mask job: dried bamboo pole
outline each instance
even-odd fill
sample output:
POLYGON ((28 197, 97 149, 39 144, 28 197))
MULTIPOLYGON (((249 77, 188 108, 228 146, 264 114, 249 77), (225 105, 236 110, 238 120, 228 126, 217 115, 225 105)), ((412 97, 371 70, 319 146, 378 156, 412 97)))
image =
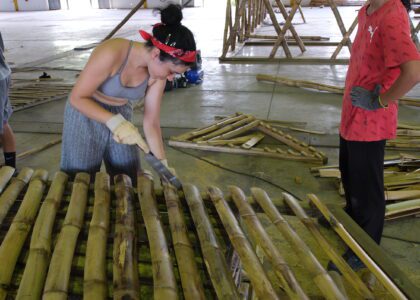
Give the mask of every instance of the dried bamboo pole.
POLYGON ((329 222, 334 230, 343 240, 350 248, 362 261, 367 267, 383 285, 396 299, 407 299, 407 298, 392 281, 378 266, 372 259, 354 239, 339 221, 334 217, 326 206, 318 199, 316 195, 312 194, 308 194, 309 199, 318 209, 322 214, 329 222))
POLYGON ((409 200, 413 199, 418 198, 420 199, 420 190, 403 190, 399 191, 385 191, 385 199, 388 201, 405 200, 409 200))
POLYGON ((23 159, 27 157, 36 153, 38 153, 44 150, 62 142, 62 137, 60 137, 43 145, 18 154, 16 157, 18 159, 23 159))
POLYGON ((219 135, 210 139, 211 140, 229 139, 237 136, 246 132, 251 129, 255 128, 259 125, 260 121, 259 120, 255 120, 245 125, 235 129, 231 131, 224 134, 219 135))
POLYGON ((182 205, 178 196, 176 189, 171 185, 163 183, 164 193, 168 214, 172 238, 172 242, 174 246, 177 261, 183 290, 185 299, 205 299, 204 291, 202 283, 195 260, 194 250, 188 236, 188 231, 182 210, 182 205))
POLYGON ((172 139, 182 141, 191 139, 198 136, 203 135, 223 127, 229 124, 233 123, 242 119, 246 118, 246 116, 244 115, 235 113, 215 122, 212 124, 203 128, 198 129, 194 129, 194 130, 175 137, 172 139))
POLYGON ((223 46, 222 57, 226 57, 226 55, 229 50, 230 43, 230 39, 228 39, 228 36, 230 27, 229 25, 231 21, 231 1, 229 0, 227 0, 226 9, 225 21, 225 25, 223 39, 223 46))
POLYGON ((0 194, 2 193, 5 187, 8 183, 12 177, 15 171, 15 169, 9 166, 3 166, 0 170, 0 194))
POLYGON ((209 187, 208 191, 211 199, 214 204, 222 222, 233 245, 241 260, 244 269, 250 280, 258 298, 263 299, 279 299, 264 271, 262 266, 251 245, 245 236, 236 219, 225 200, 221 190, 216 187, 209 187))
POLYGON ((138 177, 138 198, 140 205, 146 228, 147 234, 149 238, 150 251, 152 264, 154 292, 154 299, 166 299, 164 300, 178 299, 177 285, 170 255, 168 250, 168 246, 163 226, 158 209, 155 197, 153 180, 151 174, 143 174, 138 177))
POLYGON ((263 250, 273 268, 275 274, 290 299, 309 299, 298 283, 292 271, 287 264, 279 251, 275 246, 269 236, 260 222, 251 205, 247 202, 246 197, 242 190, 235 186, 229 186, 229 191, 242 219, 243 219, 251 236, 263 250))
POLYGON ((205 141, 201 141, 197 142, 197 144, 202 145, 208 145, 219 146, 228 145, 233 144, 231 145, 243 144, 247 142, 252 139, 261 135, 260 133, 254 133, 256 134, 252 134, 235 138, 227 140, 223 140, 205 141))
MULTIPOLYGON (((346 35, 347 31, 345 27, 344 23, 339 12, 336 4, 334 0, 328 0, 328 4, 329 4, 332 10, 338 25, 343 37, 346 35)), ((350 40, 347 40, 346 44, 348 47, 350 54, 351 52, 352 44, 350 40)))
POLYGON ((250 115, 244 115, 247 117, 236 122, 223 127, 206 135, 205 135, 193 140, 195 142, 207 140, 211 139, 211 138, 219 136, 225 133, 230 132, 242 126, 250 123, 250 122, 255 120, 255 117, 254 117, 250 115))
POLYGON ((403 215, 420 214, 420 199, 416 199, 414 200, 410 200, 398 203, 386 205, 385 219, 390 219, 397 215, 403 215))
POLYGON ((358 17, 356 17, 351 25, 349 29, 343 36, 343 38, 335 50, 331 57, 331 59, 336 59, 343 46, 348 44, 350 42, 350 37, 352 33, 356 27, 358 23, 358 17))
POLYGON ((83 224, 84 215, 87 202, 90 177, 88 173, 78 173, 75 178, 73 185, 70 202, 61 231, 59 234, 52 256, 44 288, 43 295, 43 300, 58 299, 67 299, 71 266, 78 236, 83 224))
POLYGON ((32 177, 27 191, 17 213, 13 220, 11 225, 0 247, 0 259, 1 263, 0 272, 0 299, 2 300, 6 299, 7 293, 7 288, 11 281, 13 273, 15 267, 20 253, 26 239, 35 220, 46 184, 46 180, 48 179, 48 171, 41 169, 37 169, 32 177))
POLYGON ((86 254, 84 270, 83 297, 85 300, 96 299, 106 299, 108 295, 108 286, 106 274, 106 258, 107 240, 109 231, 110 209, 110 179, 108 174, 102 172, 98 172, 95 177, 94 192, 94 204, 92 218, 90 223, 86 249, 86 254))
POLYGON ((0 225, 1 225, 9 210, 25 186, 31 178, 33 173, 33 169, 28 168, 24 167, 21 171, 16 178, 11 178, 11 182, 4 192, 0 197, 0 225))
POLYGON ((131 178, 126 175, 122 174, 114 177, 116 200, 116 218, 113 254, 113 292, 114 299, 139 299, 139 293, 140 289, 139 285, 136 240, 135 225, 133 203, 133 195, 131 178))
POLYGON ((299 219, 311 233, 324 251, 332 261, 340 270, 344 277, 363 298, 364 299, 374 299, 374 297, 370 291, 355 272, 353 271, 345 261, 333 248, 324 237, 317 226, 317 225, 312 219, 308 217, 306 213, 296 199, 289 194, 283 192, 284 199, 288 206, 292 209, 295 214, 299 219))
POLYGON ((265 137, 264 134, 260 133, 258 133, 252 137, 247 141, 243 144, 240 146, 245 149, 250 149, 257 144, 265 137))
POLYGON ((304 242, 290 226, 273 204, 271 200, 265 191, 259 188, 251 188, 252 195, 262 208, 272 222, 282 234, 284 237, 294 249, 296 251, 296 255, 300 258, 301 262, 312 276, 314 281, 326 299, 346 299, 337 287, 334 282, 313 254, 312 252, 304 242))
POLYGON ((199 191, 196 186, 189 184, 184 185, 185 198, 188 204, 199 238, 204 260, 217 296, 220 299, 230 299, 234 300, 239 298, 239 295, 230 273, 229 273, 227 265, 222 249, 221 249, 205 208, 199 191))
POLYGON ((29 254, 17 294, 16 299, 41 299, 42 292, 51 254, 51 245, 52 231, 57 211, 60 205, 64 191, 66 187, 68 176, 62 172, 56 172, 48 193, 42 205, 35 223, 31 239, 29 254))

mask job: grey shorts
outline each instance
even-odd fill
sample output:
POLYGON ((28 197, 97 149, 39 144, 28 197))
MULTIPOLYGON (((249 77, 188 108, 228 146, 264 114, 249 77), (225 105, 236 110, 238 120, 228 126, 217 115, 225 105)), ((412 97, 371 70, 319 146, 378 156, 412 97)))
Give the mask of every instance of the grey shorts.
MULTIPOLYGON (((99 171, 103 160, 107 171, 112 178, 116 175, 124 173, 131 177, 133 185, 136 185, 137 174, 140 170, 140 162, 139 151, 136 146, 120 144, 113 140, 111 131, 103 124, 87 117, 77 110, 67 101, 65 109, 61 158, 61 170, 73 177, 78 172, 88 172, 94 179, 95 173, 99 171)), ((129 104, 122 106, 110 106, 97 102, 107 110, 115 114, 121 113, 127 120, 131 120, 133 109, 129 104)))
POLYGON ((3 128, 4 124, 8 123, 8 121, 13 112, 12 105, 11 107, 9 96, 9 92, 11 77, 10 75, 5 78, 1 80, 0 81, 0 134, 4 133, 3 132, 3 128))

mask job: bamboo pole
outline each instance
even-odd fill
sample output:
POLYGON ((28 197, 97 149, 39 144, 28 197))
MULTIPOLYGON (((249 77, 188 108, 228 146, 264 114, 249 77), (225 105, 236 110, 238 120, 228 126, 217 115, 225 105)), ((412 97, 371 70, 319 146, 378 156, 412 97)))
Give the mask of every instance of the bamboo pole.
POLYGON ((106 260, 107 240, 109 232, 110 212, 110 179, 108 174, 102 172, 98 172, 95 177, 94 192, 94 204, 91 222, 90 221, 86 250, 86 254, 84 270, 83 297, 85 300, 96 299, 106 299, 108 295, 108 287, 106 269, 106 260))
POLYGON ((178 299, 177 285, 170 255, 168 250, 168 246, 163 226, 157 206, 152 177, 150 174, 143 174, 138 177, 138 197, 149 241, 153 275, 154 299, 156 300, 163 299, 167 300, 178 299))
POLYGON ((133 195, 131 178, 126 175, 122 174, 114 177, 116 200, 116 218, 113 254, 113 299, 139 299, 139 293, 140 289, 139 284, 136 240, 135 225, 133 203, 133 195))
POLYGON ((230 29, 231 15, 231 1, 229 0, 227 0, 226 8, 225 25, 223 39, 223 46, 222 57, 226 57, 226 55, 229 50, 230 43, 230 39, 228 39, 229 29, 230 29))
MULTIPOLYGON (((345 36, 347 32, 343 21, 339 12, 336 4, 334 0, 328 0, 328 4, 329 4, 332 10, 338 25, 343 37, 345 36)), ((351 52, 352 44, 350 40, 347 40, 346 46, 347 44, 350 54, 351 52)))
POLYGON ((239 295, 231 275, 228 270, 227 264, 222 250, 219 244, 205 208, 199 191, 196 186, 189 184, 183 186, 184 188, 185 198, 188 204, 199 238, 205 264, 210 275, 210 278, 214 287, 216 294, 219 299, 230 299, 234 300, 239 298, 239 295))
POLYGON ((247 141, 240 146, 245 149, 250 149, 261 141, 265 136, 265 135, 261 133, 258 133, 253 136, 247 141))
POLYGON ((21 153, 16 156, 17 159, 23 159, 29 156, 40 152, 57 144, 61 143, 62 139, 62 137, 61 137, 40 146, 29 150, 21 153))
POLYGON ((420 214, 420 199, 413 199, 415 200, 410 200, 398 203, 392 204, 390 204, 386 206, 385 217, 386 219, 390 219, 397 215, 403 215, 403 216, 415 214, 420 214))
POLYGON ((259 125, 260 121, 259 120, 255 120, 245 125, 235 129, 229 132, 211 138, 210 140, 230 139, 246 132, 251 129, 255 128, 259 125))
POLYGON ((48 176, 48 172, 42 169, 38 169, 34 173, 33 177, 32 177, 27 191, 17 213, 13 220, 11 225, 0 247, 0 299, 2 300, 6 299, 7 293, 7 288, 11 282, 13 273, 16 263, 25 241, 35 220, 43 194, 48 176))
POLYGON ((315 283, 318 287, 326 299, 346 299, 337 287, 334 282, 313 254, 312 252, 300 237, 296 233, 278 211, 265 191, 259 188, 251 188, 252 195, 262 208, 272 222, 282 234, 284 237, 294 249, 301 262, 305 267, 309 274, 311 274, 315 283))
POLYGON ((281 285, 287 294, 291 299, 309 299, 300 286, 295 278, 294 274, 285 261, 280 252, 273 243, 269 236, 260 222, 257 216, 249 203, 247 202, 246 197, 242 190, 235 186, 229 186, 229 191, 242 219, 243 219, 252 238, 263 250, 273 268, 275 274, 281 285))
POLYGON ((188 236, 188 232, 184 217, 182 210, 182 206, 176 190, 172 185, 164 183, 163 185, 164 189, 164 193, 168 214, 172 238, 172 242, 174 247, 184 295, 185 299, 205 299, 204 291, 202 283, 195 260, 195 256, 193 248, 188 236))
POLYGON ((71 267, 77 240, 80 231, 83 224, 84 215, 87 202, 90 177, 88 173, 78 173, 75 178, 73 185, 70 202, 64 221, 63 226, 59 235, 52 255, 43 293, 43 299, 46 300, 67 299, 71 267))
POLYGON ((389 191, 385 191, 385 199, 388 201, 405 200, 409 200, 417 198, 420 198, 420 190, 416 189, 418 190, 409 190, 389 191))
POLYGON ((25 186, 31 178, 34 171, 32 169, 24 167, 21 171, 16 178, 11 178, 11 182, 4 192, 0 197, 0 225, 1 225, 9 210, 25 186))
POLYGON ((0 195, 12 177, 15 171, 15 169, 9 166, 3 166, 0 170, 0 195))
POLYGON ((350 248, 362 261, 367 267, 376 277, 391 294, 397 299, 408 299, 391 280, 377 265, 372 259, 361 247, 348 232, 340 222, 334 217, 326 206, 318 199, 316 195, 312 194, 308 194, 309 199, 318 209, 331 225, 334 230, 350 248))
POLYGON ((51 245, 52 231, 57 211, 60 206, 67 182, 68 176, 62 172, 57 172, 54 177, 47 195, 43 202, 36 220, 32 234, 31 239, 29 254, 17 294, 16 299, 40 299, 42 294, 45 279, 50 259, 51 251, 51 245))
POLYGON ((258 258, 253 250, 251 245, 245 236, 236 219, 225 200, 221 190, 216 187, 209 187, 208 191, 211 199, 213 202, 235 250, 239 256, 244 269, 250 280, 258 298, 263 299, 278 299, 278 298, 258 258))
POLYGON ((356 17, 351 25, 349 29, 343 36, 343 38, 332 55, 331 58, 332 59, 336 59, 343 46, 348 44, 350 42, 351 44, 350 37, 352 33, 356 27, 358 23, 358 17, 356 17))
POLYGON ((340 270, 344 277, 363 298, 364 299, 374 299, 374 297, 370 291, 355 272, 353 271, 345 261, 333 248, 322 234, 316 224, 312 219, 308 217, 306 213, 296 199, 289 194, 283 192, 284 199, 288 206, 292 209, 295 214, 299 219, 311 233, 324 251, 332 261, 340 270))

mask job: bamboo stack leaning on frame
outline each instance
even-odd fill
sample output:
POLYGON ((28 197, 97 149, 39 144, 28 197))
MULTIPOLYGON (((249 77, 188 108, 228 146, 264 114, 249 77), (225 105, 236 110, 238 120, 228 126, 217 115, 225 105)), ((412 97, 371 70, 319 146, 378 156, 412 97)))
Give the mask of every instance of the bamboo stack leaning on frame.
POLYGON ((296 199, 292 196, 286 193, 283 193, 284 199, 288 206, 292 209, 295 214, 299 219, 311 233, 317 241, 321 247, 332 261, 339 269, 345 278, 355 289, 364 299, 374 299, 373 295, 359 277, 349 266, 339 254, 338 255, 322 234, 314 221, 308 217, 306 213, 296 199))
POLYGON ((208 189, 211 200, 214 204, 222 222, 234 247, 240 258, 244 269, 250 280, 257 297, 261 299, 278 299, 278 298, 259 260, 245 236, 236 219, 225 200, 221 190, 216 187, 211 187, 208 189))
POLYGON ((42 205, 35 223, 31 239, 29 254, 17 294, 16 299, 39 299, 41 298, 48 267, 50 261, 52 232, 57 210, 59 209, 66 186, 68 177, 64 172, 56 172, 48 193, 42 205))
POLYGON ((271 200, 265 191, 259 188, 251 188, 251 191, 254 198, 263 209, 273 224, 275 224, 277 228, 288 242, 295 250, 302 263, 313 277, 316 284, 324 295, 326 299, 346 299, 332 279, 313 254, 312 252, 304 242, 290 226, 273 204, 271 200))
POLYGON ((1 264, 0 269, 0 300, 6 299, 7 293, 7 288, 11 281, 13 273, 16 263, 25 241, 35 220, 46 184, 46 180, 48 179, 48 171, 41 169, 35 171, 23 200, 0 247, 0 260, 1 264))
POLYGON ((210 275, 216 294, 219 299, 230 299, 232 300, 239 299, 239 295, 227 266, 225 258, 218 242, 202 200, 199 190, 194 185, 188 184, 183 186, 185 197, 195 225, 199 238, 205 264, 210 275))
POLYGON ((230 186, 229 190, 232 196, 234 202, 239 211, 240 216, 244 221, 251 236, 262 249, 273 267, 274 272, 288 296, 292 299, 309 299, 304 292, 298 283, 293 273, 263 227, 250 204, 247 202, 246 197, 242 190, 235 186, 230 186))
POLYGON ((153 274, 154 300, 163 299, 167 300, 178 299, 177 285, 171 259, 165 234, 158 209, 154 192, 154 186, 151 174, 144 173, 138 177, 138 198, 145 224, 150 247, 153 274))
POLYGON ((132 183, 130 177, 122 174, 114 177, 116 200, 116 217, 115 232, 113 254, 113 287, 114 299, 118 300, 127 299, 139 300, 139 295, 140 287, 138 275, 138 262, 134 215, 132 183))
POLYGON ((172 238, 173 243, 182 285, 184 296, 186 300, 192 300, 205 299, 203 286, 195 260, 194 250, 188 236, 188 232, 182 210, 182 206, 176 190, 172 185, 164 183, 164 193, 168 214, 172 238))
POLYGON ((89 226, 89 230, 87 242, 85 263, 84 272, 83 297, 85 300, 96 299, 106 299, 108 295, 108 289, 106 269, 107 237, 108 239, 110 216, 110 180, 109 175, 103 172, 98 172, 95 177, 94 192, 94 204, 92 218, 89 226))
POLYGON ((86 173, 78 173, 75 178, 73 185, 70 201, 64 221, 63 226, 59 234, 53 253, 48 271, 43 293, 43 300, 49 300, 66 299, 69 297, 68 292, 71 267, 77 240, 78 236, 83 224, 85 210, 87 202, 90 179, 90 175, 86 173))
POLYGON ((5 187, 9 181, 12 177, 15 171, 15 169, 9 166, 3 166, 0 170, 0 194, 2 193, 5 187))
POLYGON ((9 210, 25 186, 30 180, 33 174, 33 170, 25 167, 21 171, 17 177, 11 179, 11 182, 6 189, 0 196, 0 225, 1 225, 9 210))

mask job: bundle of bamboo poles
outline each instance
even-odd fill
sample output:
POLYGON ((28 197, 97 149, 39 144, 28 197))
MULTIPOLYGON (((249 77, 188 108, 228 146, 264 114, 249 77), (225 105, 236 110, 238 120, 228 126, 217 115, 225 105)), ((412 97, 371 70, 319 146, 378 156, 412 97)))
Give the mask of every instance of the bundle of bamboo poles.
MULTIPOLYGON (((65 299, 69 298, 104 299, 111 297, 118 299, 180 299, 205 299, 210 298, 237 299, 244 295, 254 295, 261 299, 309 299, 323 296, 328 299, 343 299, 362 296, 367 299, 373 298, 364 284, 344 265, 328 241, 307 216, 296 199, 284 194, 286 202, 317 240, 324 252, 312 247, 302 229, 291 228, 291 216, 285 216, 286 209, 281 202, 270 198, 266 192, 258 188, 251 188, 252 197, 247 197, 239 187, 229 185, 226 197, 218 187, 209 187, 206 193, 201 193, 194 185, 185 184, 182 192, 166 184, 162 190, 155 190, 153 179, 149 173, 140 174, 137 183, 138 202, 133 200, 135 194, 129 177, 123 174, 115 176, 113 187, 107 174, 97 172, 94 185, 90 185, 90 175, 81 172, 67 185, 67 175, 61 172, 56 173, 51 183, 47 182, 47 173, 38 169, 33 175, 22 201, 19 194, 0 228, 0 298, 37 299, 65 299), (341 285, 326 272, 320 261, 332 258, 345 276, 341 285), (267 227, 278 230, 285 237, 284 242, 280 241, 277 234, 267 227), (35 223, 30 240, 28 234, 35 223), (28 241, 29 248, 23 246, 28 241)), ((407 285, 405 277, 397 275, 404 285, 393 284, 394 278, 387 277, 377 265, 374 270, 389 289, 381 295, 397 294, 407 285)), ((3 194, 13 185, 15 176, 6 185, 3 194)), ((7 169, 0 174, 9 174, 7 169)))

